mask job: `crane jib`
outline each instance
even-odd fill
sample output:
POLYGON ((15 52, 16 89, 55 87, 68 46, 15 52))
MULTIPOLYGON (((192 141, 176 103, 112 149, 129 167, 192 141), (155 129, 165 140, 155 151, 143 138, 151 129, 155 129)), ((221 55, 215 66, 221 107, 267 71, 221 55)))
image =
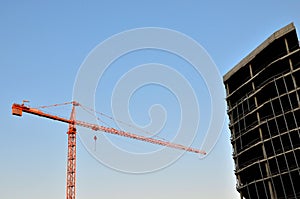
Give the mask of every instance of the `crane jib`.
MULTIPOLYGON (((95 131, 100 131, 129 138, 147 142, 150 143, 164 146, 168 147, 187 151, 201 154, 206 155, 206 152, 202 150, 196 149, 186 146, 179 144, 173 143, 166 141, 161 140, 147 137, 123 131, 118 130, 114 128, 110 128, 103 126, 82 121, 75 120, 75 118, 68 119, 46 113, 40 110, 35 108, 31 108, 22 104, 13 104, 12 107, 12 114, 18 116, 22 116, 22 112, 26 112, 32 114, 58 121, 66 123, 73 125, 77 125, 94 130, 95 131)), ((72 106, 77 106, 80 104, 76 102, 72 104, 74 105, 72 106)))

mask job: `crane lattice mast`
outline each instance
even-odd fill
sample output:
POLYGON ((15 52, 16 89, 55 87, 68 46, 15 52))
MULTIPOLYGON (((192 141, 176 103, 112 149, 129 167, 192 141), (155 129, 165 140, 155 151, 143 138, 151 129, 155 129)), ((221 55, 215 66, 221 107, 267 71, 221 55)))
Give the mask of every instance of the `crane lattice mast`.
POLYGON ((75 107, 81 105, 76 101, 65 103, 63 104, 72 104, 72 110, 71 114, 70 119, 68 119, 54 115, 46 113, 36 108, 31 108, 25 105, 24 102, 28 102, 24 100, 22 104, 12 104, 12 114, 18 116, 22 116, 23 111, 24 112, 46 118, 58 121, 69 124, 69 128, 67 133, 68 135, 68 146, 67 169, 67 176, 66 199, 75 199, 76 171, 76 125, 84 127, 91 129, 95 131, 100 131, 129 138, 151 143, 154 144, 160 145, 191 152, 206 155, 205 151, 189 147, 179 144, 172 143, 167 141, 151 138, 119 130, 112 128, 90 123, 83 121, 76 120, 75 115, 75 107))
MULTIPOLYGON (((75 189, 76 177, 76 131, 75 124, 73 124, 69 123, 69 128, 67 133, 68 135, 68 147, 67 166, 67 178, 66 197, 68 199, 75 199, 75 195, 76 193, 75 189)), ((75 105, 77 104, 73 104, 70 119, 71 121, 75 121, 75 105)))

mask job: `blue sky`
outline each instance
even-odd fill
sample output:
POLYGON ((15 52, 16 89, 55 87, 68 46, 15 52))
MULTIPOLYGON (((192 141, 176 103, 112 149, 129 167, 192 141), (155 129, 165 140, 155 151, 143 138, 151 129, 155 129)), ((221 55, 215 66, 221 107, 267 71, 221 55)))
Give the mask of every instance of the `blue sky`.
MULTIPOLYGON (((191 37, 205 48, 223 75, 270 35, 292 21, 299 30, 300 24, 299 1, 294 0, 286 1, 208 1, 154 1, 50 1, 46 2, 36 1, 0 1, 0 64, 1 70, 0 87, 1 91, 0 106, 0 127, 1 131, 0 148, 0 197, 6 199, 28 198, 32 199, 45 198, 65 198, 65 181, 67 142, 67 125, 28 115, 18 118, 11 116, 11 105, 15 102, 20 103, 24 99, 29 99, 31 105, 48 105, 72 100, 73 85, 80 66, 87 55, 98 44, 113 35, 129 29, 145 27, 159 27, 173 29, 191 37)), ((193 154, 188 153, 169 167, 159 171, 142 175, 135 175, 118 172, 98 163, 86 150, 82 143, 78 141, 77 156, 77 198, 129 198, 133 199, 138 198, 187 198, 226 199, 239 198, 235 188, 235 180, 229 131, 226 125, 213 151, 205 159, 200 160, 193 154)), ((151 102, 147 101, 144 106, 132 103, 132 117, 141 125, 147 124, 149 118, 146 113, 151 102)), ((144 53, 118 60, 122 64, 131 65, 136 59, 139 64, 152 61, 151 56, 156 55, 159 62, 164 54, 157 55, 157 51, 144 53)), ((163 102, 168 110, 169 101, 177 102, 167 93, 163 92, 163 102)), ((98 102, 97 106, 102 112, 110 113, 108 102, 102 103, 98 102)), ((173 116, 165 128, 176 129, 178 117, 173 116)), ((150 96, 159 91, 149 87, 145 89, 150 96)), ((136 101, 145 99, 136 93, 136 101)), ((153 103, 157 103, 159 99, 153 97, 153 103)), ((182 73, 190 74, 193 72, 188 70, 182 73)), ((205 99, 201 106, 206 107, 205 99)), ((196 85, 198 80, 191 81, 196 85)), ((111 70, 117 70, 115 65, 111 70)), ((97 91, 101 92, 101 85, 97 91)), ((101 99, 101 94, 97 98, 101 99)))

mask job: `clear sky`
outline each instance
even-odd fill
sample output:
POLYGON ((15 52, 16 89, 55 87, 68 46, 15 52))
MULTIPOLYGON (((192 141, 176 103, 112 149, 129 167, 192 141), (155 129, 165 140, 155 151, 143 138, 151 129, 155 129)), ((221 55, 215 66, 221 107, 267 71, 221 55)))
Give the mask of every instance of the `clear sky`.
MULTIPOLYGON (((194 0, 182 1, 109 1, 0 1, 0 87, 1 91, 0 104, 0 199, 40 199, 65 198, 65 192, 67 137, 67 125, 28 115, 18 118, 11 115, 11 106, 13 102, 20 103, 24 99, 30 100, 31 105, 48 105, 72 100, 73 87, 78 70, 88 54, 96 45, 113 35, 133 28, 152 27, 169 28, 183 33, 194 39, 205 48, 223 75, 275 31, 291 22, 295 23, 296 28, 300 29, 300 2, 296 0, 281 1, 277 0, 259 1, 198 1, 194 0)), ((225 121, 225 127, 216 145, 206 158, 199 160, 195 154, 187 153, 172 165, 156 172, 144 174, 131 174, 119 172, 101 164, 91 156, 79 140, 77 151, 77 198, 87 198, 91 199, 102 198, 126 198, 135 199, 139 198, 178 199, 182 198, 229 199, 239 198, 235 188, 235 180, 229 129, 225 121)), ((143 93, 136 92, 135 98, 130 104, 132 117, 141 126, 149 123, 148 109, 151 104, 160 103, 166 106, 166 111, 173 108, 174 96, 159 87, 145 87, 143 92, 148 93, 143 97, 143 93), (143 105, 137 101, 145 100, 143 105), (158 92, 161 98, 156 98, 158 92), (149 102, 149 96, 153 96, 149 102)), ((118 65, 126 65, 125 70, 138 64, 162 61, 178 69, 181 62, 173 57, 169 63, 169 54, 153 52, 151 50, 121 58, 108 72, 106 79, 119 72, 118 65)), ((102 97, 98 92, 96 108, 111 115, 110 101, 101 102, 102 97)), ((165 127, 168 131, 178 127, 178 118, 171 113, 165 127)), ((139 144, 129 150, 147 150, 147 144, 139 144)), ((101 86, 96 91, 105 93, 111 86, 101 86)), ((180 72, 193 78, 192 71, 187 69, 180 72)), ((207 100, 202 100, 200 106, 205 109, 207 100)), ((124 148, 133 143, 125 141, 124 148)), ((194 79, 192 84, 202 83, 194 79)), ((119 140, 114 140, 120 144, 119 140)), ((199 147, 196 142, 195 147, 199 147)))

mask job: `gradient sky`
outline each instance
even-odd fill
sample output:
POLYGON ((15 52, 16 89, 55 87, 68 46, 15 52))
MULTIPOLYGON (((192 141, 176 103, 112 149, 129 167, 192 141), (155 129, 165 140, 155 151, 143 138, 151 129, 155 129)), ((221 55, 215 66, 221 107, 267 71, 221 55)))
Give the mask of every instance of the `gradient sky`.
MULTIPOLYGON (((210 55, 223 75, 275 31, 291 22, 295 23, 296 28, 300 29, 300 2, 296 0, 281 1, 277 0, 259 1, 206 1, 208 2, 192 0, 184 1, 111 1, 0 1, 0 87, 1 91, 0 110, 0 199, 42 199, 65 198, 65 190, 67 139, 67 125, 28 115, 18 118, 11 115, 11 106, 13 102, 20 103, 24 99, 30 100, 31 105, 48 105, 72 100, 72 91, 77 72, 84 59, 96 45, 113 35, 132 28, 149 27, 159 27, 173 29, 189 36, 202 45, 210 55)), ((199 160, 194 154, 186 153, 182 158, 163 170, 142 175, 135 175, 118 172, 98 163, 86 150, 82 143, 78 141, 77 156, 77 198, 104 199, 122 198, 135 199, 139 198, 176 199, 184 198, 195 199, 230 199, 239 198, 235 188, 235 180, 229 131, 226 125, 213 151, 204 160, 199 160)), ((147 124, 146 107, 133 108, 133 118, 141 124, 147 124)), ((102 112, 109 112, 108 107, 103 104, 97 106, 102 112)), ((176 121, 171 125, 167 128, 176 128, 176 121)), ((149 61, 145 55, 145 64, 149 61)), ((150 96, 153 91, 149 88, 150 96)))

